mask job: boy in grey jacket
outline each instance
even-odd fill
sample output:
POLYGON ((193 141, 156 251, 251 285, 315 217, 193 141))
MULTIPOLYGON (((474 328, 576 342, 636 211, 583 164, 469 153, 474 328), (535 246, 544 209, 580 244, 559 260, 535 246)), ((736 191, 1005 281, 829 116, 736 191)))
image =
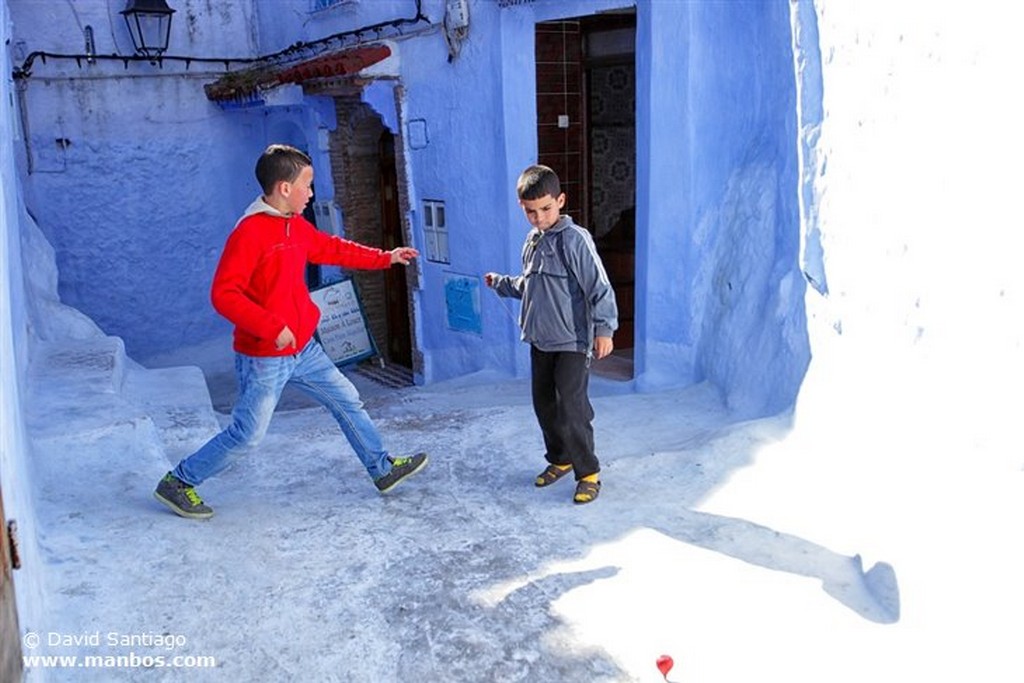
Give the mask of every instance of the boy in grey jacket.
POLYGON ((535 486, 547 487, 573 470, 577 481, 574 503, 589 503, 598 497, 600 465, 594 451, 593 410, 588 395, 589 366, 592 357, 603 358, 613 351, 612 335, 618 325, 615 297, 590 233, 560 212, 567 201, 554 170, 536 164, 523 171, 517 184, 517 194, 531 229, 522 250, 523 274, 516 276, 487 273, 484 280, 498 295, 522 299, 520 322, 523 340, 531 344, 532 395, 534 408, 544 439, 548 467, 536 477, 535 486))

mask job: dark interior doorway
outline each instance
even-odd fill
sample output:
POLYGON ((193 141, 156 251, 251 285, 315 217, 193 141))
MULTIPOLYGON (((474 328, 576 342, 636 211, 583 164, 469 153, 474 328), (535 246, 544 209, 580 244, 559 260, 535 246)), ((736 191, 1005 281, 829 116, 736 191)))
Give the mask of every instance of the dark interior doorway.
POLYGON ((635 214, 636 188, 635 79, 635 9, 536 24, 536 66, 538 129, 538 162, 552 167, 559 175, 567 196, 567 211, 576 222, 590 229, 615 291, 619 310, 619 328, 615 335, 616 356, 594 367, 616 377, 631 378, 634 341, 635 214))
MULTIPOLYGON (((405 268, 398 267, 385 270, 385 289, 387 328, 387 356, 391 362, 399 364, 406 368, 412 368, 412 341, 410 324, 408 290, 405 268)), ((405 245, 399 205, 398 184, 395 151, 395 136, 386 131, 381 134, 379 142, 380 170, 380 210, 383 227, 384 250, 390 250, 405 245)))

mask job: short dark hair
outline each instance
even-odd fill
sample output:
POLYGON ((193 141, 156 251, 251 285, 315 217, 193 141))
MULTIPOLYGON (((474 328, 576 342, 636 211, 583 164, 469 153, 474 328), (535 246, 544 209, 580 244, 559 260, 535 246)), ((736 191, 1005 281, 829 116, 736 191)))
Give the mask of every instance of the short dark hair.
POLYGON ((550 167, 542 165, 532 165, 525 169, 520 176, 517 185, 517 195, 520 200, 536 200, 548 195, 555 199, 562 194, 559 177, 550 167))
POLYGON ((295 147, 282 144, 271 144, 264 151, 257 162, 255 170, 256 177, 265 195, 271 195, 278 182, 294 182, 303 168, 313 165, 310 157, 295 147))

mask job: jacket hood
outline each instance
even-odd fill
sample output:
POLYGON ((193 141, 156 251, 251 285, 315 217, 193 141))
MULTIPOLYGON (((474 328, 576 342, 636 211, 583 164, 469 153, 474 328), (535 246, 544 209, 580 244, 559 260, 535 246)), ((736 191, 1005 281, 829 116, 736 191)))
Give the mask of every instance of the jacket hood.
POLYGON ((562 214, 557 222, 549 228, 546 232, 552 233, 561 231, 569 227, 574 224, 571 217, 567 214, 562 214))
POLYGON ((262 195, 251 202, 237 222, 236 225, 246 218, 252 215, 263 213, 276 217, 287 218, 287 216, 273 207, 266 203, 262 195))
POLYGON ((546 230, 542 231, 536 228, 531 228, 531 234, 535 234, 539 235, 544 234, 553 234, 564 230, 574 224, 571 217, 567 214, 562 214, 556 223, 546 230))

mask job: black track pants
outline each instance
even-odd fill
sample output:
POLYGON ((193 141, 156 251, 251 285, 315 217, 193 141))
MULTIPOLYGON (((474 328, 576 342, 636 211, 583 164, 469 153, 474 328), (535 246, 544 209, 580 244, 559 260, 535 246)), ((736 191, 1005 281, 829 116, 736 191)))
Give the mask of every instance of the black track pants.
POLYGON ((585 354, 576 352, 544 352, 531 345, 532 389, 533 406, 544 438, 546 450, 545 458, 552 464, 573 465, 576 479, 599 472, 600 466, 594 451, 594 440, 592 423, 594 412, 588 396, 589 360, 585 354))

